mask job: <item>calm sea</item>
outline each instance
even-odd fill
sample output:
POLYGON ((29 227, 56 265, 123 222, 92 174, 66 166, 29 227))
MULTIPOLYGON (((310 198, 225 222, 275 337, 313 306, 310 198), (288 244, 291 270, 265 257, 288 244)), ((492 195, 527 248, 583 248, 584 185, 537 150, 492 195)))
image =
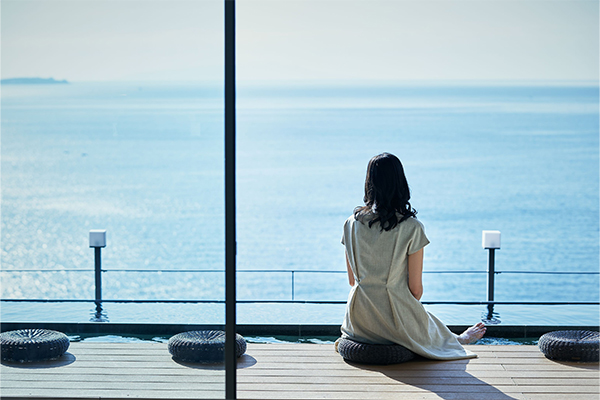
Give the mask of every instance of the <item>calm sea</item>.
MULTIPOLYGON (((425 249, 424 301, 486 301, 487 252, 481 248, 481 230, 501 230, 502 246, 496 255, 496 301, 599 301, 599 91, 597 86, 500 86, 382 85, 378 86, 336 86, 241 87, 238 91, 237 140, 237 196, 238 300, 345 300, 348 292, 341 238, 343 222, 361 202, 366 163, 372 156, 387 150, 402 159, 412 192, 412 201, 432 243, 425 249), (593 272, 589 274, 539 274, 539 272, 593 272), (439 273, 435 271, 470 271, 474 273, 439 273)), ((224 299, 224 211, 223 101, 221 88, 209 85, 75 83, 67 85, 3 85, 1 109, 2 247, 1 298, 6 299, 94 299, 93 250, 88 247, 89 229, 107 229, 108 245, 102 252, 104 299, 224 299)), ((223 305, 188 305, 108 304, 105 318, 112 321, 203 322, 223 319, 223 305)), ((240 304, 239 323, 341 323, 344 306, 240 304)), ((500 312, 502 321, 598 324, 598 306, 540 308, 507 306, 500 312)), ((2 302, 2 320, 88 320, 91 304, 51 304, 2 302)), ((466 314, 479 318, 480 306, 432 306, 449 323, 459 323, 466 314)))

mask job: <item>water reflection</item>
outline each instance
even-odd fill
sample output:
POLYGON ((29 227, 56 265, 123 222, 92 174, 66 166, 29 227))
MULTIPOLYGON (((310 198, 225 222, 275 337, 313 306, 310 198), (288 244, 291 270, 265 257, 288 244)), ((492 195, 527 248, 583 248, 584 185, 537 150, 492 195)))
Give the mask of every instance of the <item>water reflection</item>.
POLYGON ((487 325, 497 325, 501 323, 500 316, 499 312, 494 312, 494 305, 490 303, 487 307, 487 310, 482 313, 482 315, 481 320, 487 325))
POLYGON ((95 309, 91 311, 91 315, 90 322, 109 322, 109 319, 107 313, 103 310, 101 302, 96 302, 95 305, 95 309))

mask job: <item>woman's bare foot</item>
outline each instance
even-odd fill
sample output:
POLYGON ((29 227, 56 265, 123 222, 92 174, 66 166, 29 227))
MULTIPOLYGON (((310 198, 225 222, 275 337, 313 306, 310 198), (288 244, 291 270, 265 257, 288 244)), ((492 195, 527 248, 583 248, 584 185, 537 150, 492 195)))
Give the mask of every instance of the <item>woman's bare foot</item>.
POLYGON ((481 321, 475 325, 465 330, 462 334, 458 336, 458 342, 464 345, 470 344, 475 342, 483 337, 486 331, 485 325, 481 321))
POLYGON ((339 338, 335 341, 334 346, 335 351, 339 353, 338 349, 339 343, 340 342, 342 338, 341 337, 339 338))

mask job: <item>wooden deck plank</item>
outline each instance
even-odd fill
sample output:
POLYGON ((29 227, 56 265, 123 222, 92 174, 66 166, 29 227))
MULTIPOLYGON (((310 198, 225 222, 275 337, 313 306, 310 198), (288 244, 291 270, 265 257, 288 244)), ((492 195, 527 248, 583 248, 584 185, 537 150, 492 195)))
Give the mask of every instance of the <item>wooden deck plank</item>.
MULTIPOLYGON (((79 351, 103 351, 117 350, 128 351, 136 351, 140 349, 147 351, 152 349, 157 350, 164 349, 167 345, 166 343, 145 341, 145 342, 112 343, 110 342, 72 342, 69 349, 76 349, 79 351)), ((273 351, 281 351, 286 353, 296 351, 304 354, 316 352, 331 352, 333 348, 333 344, 310 344, 296 343, 276 344, 254 343, 247 343, 248 351, 258 352, 273 351)), ((517 354, 527 353, 540 354, 536 346, 510 345, 469 345, 464 347, 479 354, 498 352, 498 348, 502 348, 501 354, 519 353, 517 354)))
MULTIPOLYGON (((95 362, 105 360, 109 355, 113 362, 142 362, 153 363, 171 359, 170 354, 137 354, 133 353, 127 354, 78 354, 77 358, 78 362, 95 362)), ((345 363, 341 357, 332 357, 333 354, 323 354, 306 356, 302 355, 295 356, 285 354, 279 355, 251 353, 255 356, 260 357, 261 361, 268 363, 280 363, 284 358, 286 363, 293 364, 298 364, 345 363)), ((468 364, 472 365, 491 364, 545 364, 547 360, 543 357, 480 357, 471 360, 449 361, 444 362, 445 365, 464 365, 468 364)), ((432 363, 432 361, 428 360, 419 359, 412 362, 413 364, 432 363)))
MULTIPOLYGON (((600 394, 598 364, 559 363, 548 360, 533 346, 468 346, 480 356, 476 359, 446 362, 422 360, 391 366, 369 366, 346 363, 333 349, 333 345, 297 344, 258 344, 250 343, 246 354, 241 360, 238 370, 238 398, 243 399, 278 399, 295 400, 325 398, 336 399, 396 399, 400 394, 403 400, 422 399, 550 400, 555 399, 597 399, 600 394)), ((169 354, 166 343, 93 343, 79 342, 71 345, 66 359, 36 364, 3 363, 0 367, 0 387, 3 399, 44 398, 71 399, 119 399, 124 398, 159 399, 224 398, 224 371, 222 365, 207 366, 176 363, 169 354)))
MULTIPOLYGON (((598 378, 598 372, 591 370, 579 370, 575 369, 567 371, 559 369, 534 370, 528 369, 514 371, 500 370, 463 370, 459 369, 437 370, 381 370, 349 369, 327 370, 327 376, 334 377, 340 377, 377 376, 382 375, 392 377, 396 376, 413 377, 428 375, 434 375, 438 377, 455 377, 463 375, 467 372, 473 376, 482 377, 544 378, 559 377, 572 378, 598 378)), ((139 371, 133 368, 105 368, 99 365, 89 368, 61 367, 58 373, 57 368, 49 369, 3 368, 2 374, 8 376, 25 376, 29 375, 36 376, 59 376, 71 373, 76 373, 81 376, 92 375, 104 375, 108 376, 123 375, 138 375, 139 371)), ((238 376, 247 376, 251 377, 262 376, 321 376, 323 369, 298 369, 294 370, 259 368, 252 367, 245 369, 238 369, 238 376)), ((157 366, 151 370, 144 368, 144 374, 152 376, 162 375, 175 376, 196 376, 201 375, 224 376, 224 370, 216 370, 185 368, 169 368, 162 369, 157 366)))
POLYGON ((261 392, 242 392, 237 398, 245 400, 304 400, 321 399, 340 400, 397 400, 400 398, 402 400, 438 400, 442 399, 447 400, 527 400, 524 394, 513 394, 509 396, 500 392, 492 393, 485 393, 484 397, 479 393, 448 393, 440 394, 429 392, 401 393, 401 397, 395 392, 361 392, 357 393, 347 392, 314 392, 310 391, 306 392, 273 392, 263 391, 261 392))
POLYGON ((72 399, 101 399, 103 400, 132 398, 143 399, 224 399, 224 390, 211 392, 185 391, 175 392, 167 390, 163 391, 152 390, 130 391, 125 392, 117 390, 90 390, 78 388, 72 388, 68 390, 61 389, 60 393, 54 394, 45 389, 30 389, 26 388, 17 390, 13 389, 2 390, 2 400, 17 399, 61 399, 65 398, 72 399))
MULTIPOLYGON (((465 374, 464 371, 454 372, 450 371, 445 373, 435 372, 435 379, 460 379, 472 377, 484 381, 491 378, 519 379, 554 379, 558 377, 566 379, 597 379, 598 374, 570 373, 572 374, 558 373, 521 372, 517 373, 489 371, 465 374)), ((304 370, 300 372, 292 371, 273 371, 267 370, 242 372, 238 370, 238 381, 264 379, 310 379, 322 377, 325 373, 308 375, 304 370)), ((222 379, 222 375, 215 377, 207 376, 206 371, 201 375, 195 371, 180 371, 165 373, 143 371, 143 375, 151 379, 168 379, 201 379, 211 383, 217 379, 222 379)), ((413 373, 393 373, 385 375, 374 373, 370 376, 363 373, 349 371, 345 374, 326 374, 327 378, 336 380, 347 377, 357 380, 366 379, 380 375, 386 379, 398 377, 405 379, 419 378, 425 376, 430 378, 431 374, 424 374, 418 370, 413 373)), ((139 371, 125 370, 114 371, 112 374, 101 368, 86 374, 76 374, 84 381, 92 381, 96 379, 104 379, 108 381, 121 377, 130 378, 141 375, 139 371)), ((51 373, 51 374, 38 375, 34 373, 28 374, 3 374, 3 379, 32 380, 25 377, 40 377, 40 379, 63 379, 60 377, 72 375, 51 373)))
MULTIPOLYGON (((474 392, 481 393, 494 392, 499 390, 505 393, 518 393, 522 392, 521 388, 513 384, 491 386, 486 384, 474 385, 467 385, 458 383, 450 384, 434 384, 430 383, 415 385, 409 385, 404 382, 388 382, 374 385, 350 384, 340 385, 336 382, 324 383, 309 383, 299 384, 298 382, 286 383, 240 382, 237 388, 243 392, 269 391, 302 392, 309 390, 315 392, 395 392, 399 393, 408 392, 433 392, 470 393, 474 392)), ((181 391, 216 392, 224 389, 224 383, 211 383, 189 382, 184 383, 178 382, 130 382, 126 381, 112 382, 109 389, 105 382, 86 382, 85 391, 146 391, 151 390, 176 392, 181 391)), ((66 382, 62 381, 31 381, 26 384, 27 390, 67 391, 79 389, 70 382, 66 382)), ((569 393, 573 391, 571 387, 548 388, 541 386, 528 386, 523 392, 542 393, 569 393)), ((23 388, 22 382, 10 381, 3 384, 3 390, 23 388)), ((587 393, 594 393, 595 386, 578 387, 578 392, 587 393)))
MULTIPOLYGON (((445 370, 450 369, 498 369, 499 365, 511 366, 517 369, 522 366, 532 368, 547 366, 546 360, 514 359, 500 358, 496 360, 486 359, 476 359, 466 362, 457 362, 413 361, 409 364, 411 369, 425 369, 430 370, 441 369, 445 370)), ((108 362, 106 356, 96 356, 92 357, 78 356, 74 361, 80 368, 92 367, 101 362, 106 366, 111 366, 116 368, 139 367, 153 368, 166 363, 172 363, 171 356, 165 356, 149 358, 143 355, 137 357, 132 356, 112 356, 108 362)), ((272 368, 287 369, 295 366, 302 369, 310 369, 316 366, 326 366, 332 369, 346 369, 349 364, 340 357, 330 356, 329 357, 309 358, 299 357, 293 360, 285 359, 281 357, 256 357, 248 358, 246 362, 250 363, 259 358, 263 365, 267 362, 272 368)), ((578 367, 564 363, 564 367, 578 367)), ((57 368, 61 363, 56 363, 57 368)), ((172 368, 178 368, 174 364, 172 368)))
POLYGON ((527 394, 527 400, 598 400, 598 394, 571 394, 567 397, 563 394, 527 394))
MULTIPOLYGON (((170 359, 168 361, 156 362, 129 360, 118 361, 106 360, 87 361, 85 360, 77 360, 70 364, 56 367, 67 370, 70 369, 76 369, 84 373, 89 369, 96 369, 100 363, 103 368, 118 369, 144 369, 149 371, 156 370, 176 370, 187 366, 175 362, 170 359)), ((485 370, 496 371, 502 371, 504 366, 497 364, 475 364, 471 363, 459 364, 448 363, 444 365, 440 363, 428 362, 421 363, 415 362, 404 366, 398 367, 397 369, 382 367, 377 369, 377 371, 401 371, 409 369, 415 371, 446 371, 450 370, 475 371, 485 370)), ((266 365, 261 358, 259 363, 251 368, 260 369, 281 370, 286 371, 291 369, 300 370, 315 371, 315 369, 324 369, 330 371, 346 371, 351 364, 341 361, 337 361, 314 363, 305 363, 283 362, 277 363, 277 360, 270 360, 271 364, 266 365)), ((198 367, 199 370, 223 370, 222 366, 216 366, 214 367, 198 367)), ((517 365, 516 370, 523 369, 528 369, 533 365, 517 365)), ((37 372, 43 373, 49 369, 41 369, 37 372)), ((356 364, 355 367, 361 367, 356 364)), ((551 367, 555 369, 560 367, 551 367)))
POLYGON ((572 377, 574 378, 564 377, 561 374, 561 377, 545 378, 517 378, 513 377, 512 380, 515 384, 522 386, 532 385, 559 386, 573 385, 578 386, 593 386, 597 388, 600 384, 600 380, 598 376, 594 377, 586 378, 572 377))
MULTIPOLYGON (((416 376, 414 377, 403 377, 402 383, 411 385, 440 384, 483 385, 487 384, 496 385, 508 385, 515 384, 510 376, 481 378, 471 377, 438 377, 434 378, 428 377, 416 376)), ((335 383, 341 385, 353 384, 370 385, 386 384, 390 382, 389 376, 347 376, 345 377, 335 377, 335 383)), ((116 382, 161 382, 172 383, 173 375, 119 375, 110 376, 110 380, 116 382)), ((314 384, 329 384, 333 379, 329 376, 291 376, 290 380, 299 385, 314 384)), ((11 381, 18 382, 34 381, 38 382, 47 381, 56 381, 57 375, 17 375, 11 377, 11 381)), ((67 382, 78 383, 97 382, 99 377, 88 375, 63 375, 60 380, 67 382)), ((275 384, 285 382, 286 377, 276 376, 260 376, 260 382, 267 384, 275 384)), ((194 378, 196 382, 224 383, 224 377, 209 377, 196 375, 194 378)), ((257 383, 256 376, 252 375, 238 376, 237 383, 257 383)), ((535 382, 543 382, 543 378, 539 380, 528 378, 523 378, 523 384, 539 384, 535 382)), ((569 383, 569 378, 557 383, 555 379, 545 379, 551 384, 556 385, 569 383)), ((589 384, 594 380, 579 379, 579 384, 589 384)))

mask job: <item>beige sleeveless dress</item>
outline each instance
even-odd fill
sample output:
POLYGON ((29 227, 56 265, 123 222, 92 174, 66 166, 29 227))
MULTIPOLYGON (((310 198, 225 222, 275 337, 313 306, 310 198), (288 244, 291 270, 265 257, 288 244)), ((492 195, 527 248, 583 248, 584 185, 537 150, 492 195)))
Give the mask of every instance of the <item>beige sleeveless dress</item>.
POLYGON ((378 222, 369 229, 368 222, 373 217, 372 213, 364 217, 363 222, 358 221, 352 216, 345 222, 342 240, 355 280, 355 285, 351 288, 347 303, 345 318, 342 328, 342 336, 361 342, 371 344, 399 344, 426 358, 441 360, 453 360, 477 357, 474 353, 465 350, 451 331, 433 315, 426 311, 421 303, 415 299, 408 287, 408 255, 415 253, 429 243, 422 224, 415 218, 409 218, 389 231, 382 231, 378 222))

